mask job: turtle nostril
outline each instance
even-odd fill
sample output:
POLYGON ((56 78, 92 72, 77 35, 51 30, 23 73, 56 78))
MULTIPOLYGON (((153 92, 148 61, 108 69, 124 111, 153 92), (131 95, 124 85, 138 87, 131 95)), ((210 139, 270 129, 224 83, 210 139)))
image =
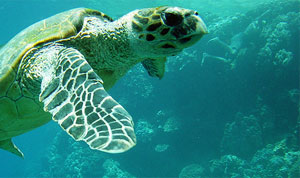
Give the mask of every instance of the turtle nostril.
POLYGON ((199 15, 197 11, 196 10, 194 14, 197 16, 199 15))
POLYGON ((181 14, 171 13, 164 13, 162 16, 163 20, 165 24, 172 27, 173 26, 175 26, 181 24, 183 20, 183 18, 181 14))
POLYGON ((185 13, 185 17, 188 17, 192 14, 187 13, 186 15, 185 13))

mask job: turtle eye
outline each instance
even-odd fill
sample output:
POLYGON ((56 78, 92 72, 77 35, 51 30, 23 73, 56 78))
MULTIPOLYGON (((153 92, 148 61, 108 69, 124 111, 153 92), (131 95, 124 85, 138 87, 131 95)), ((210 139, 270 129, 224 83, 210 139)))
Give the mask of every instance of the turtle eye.
POLYGON ((182 23, 183 19, 182 15, 180 14, 168 12, 166 12, 162 14, 162 18, 164 23, 167 25, 172 27, 178 25, 182 23))

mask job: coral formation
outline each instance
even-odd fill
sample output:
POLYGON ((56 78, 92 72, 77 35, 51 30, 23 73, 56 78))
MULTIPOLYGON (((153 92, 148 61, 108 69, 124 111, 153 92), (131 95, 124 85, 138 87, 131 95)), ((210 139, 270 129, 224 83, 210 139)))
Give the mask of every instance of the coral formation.
POLYGON ((136 128, 136 133, 137 137, 139 140, 139 141, 143 142, 147 142, 151 141, 153 136, 154 136, 154 126, 145 120, 140 119, 140 120, 137 121, 136 128))
POLYGON ((156 115, 155 118, 158 125, 157 128, 164 130, 162 131, 167 133, 169 132, 173 132, 179 129, 180 127, 180 119, 176 116, 174 112, 171 111, 159 110, 156 115))
POLYGON ((300 12, 299 11, 300 1, 294 0, 289 0, 263 4, 258 8, 245 14, 237 14, 226 18, 209 16, 211 23, 209 24, 210 34, 202 43, 207 45, 203 52, 202 63, 202 69, 216 67, 225 77, 227 84, 234 83, 237 91, 233 87, 230 95, 234 97, 238 93, 244 93, 239 99, 232 100, 240 103, 242 107, 237 108, 235 113, 230 116, 237 115, 231 120, 224 121, 224 135, 222 136, 219 153, 223 155, 218 159, 213 159, 201 164, 204 173, 198 177, 289 177, 300 177, 299 152, 300 145, 299 136, 299 51, 300 12), (220 66, 224 66, 225 70, 221 70, 220 66))
POLYGON ((44 167, 48 170, 42 170, 38 177, 70 177, 68 178, 75 177, 98 177, 103 175, 103 169, 93 169, 103 162, 105 156, 98 152, 90 149, 81 143, 79 142, 75 142, 70 138, 63 132, 59 131, 53 142, 53 144, 49 151, 48 160, 48 166, 44 167))
POLYGON ((173 116, 174 117, 171 117, 167 118, 167 119, 163 125, 162 128, 164 132, 172 132, 178 130, 180 126, 180 124, 178 120, 178 118, 177 118, 173 116))
POLYGON ((246 161, 243 160, 234 155, 224 155, 218 160, 214 160, 210 161, 209 174, 213 177, 230 177, 235 178, 242 177, 246 177, 245 174, 245 168, 247 168, 246 161))
POLYGON ((258 151, 253 157, 250 163, 252 170, 255 170, 255 174, 252 175, 258 177, 260 176, 263 177, 267 175, 271 177, 294 177, 290 175, 296 175, 298 171, 298 176, 300 176, 300 165, 298 161, 300 157, 300 151, 295 148, 297 144, 294 136, 288 136, 280 141, 274 144, 269 144, 264 148, 258 151), (295 170, 295 166, 297 166, 298 170, 296 168, 295 170))
POLYGON ((275 55, 275 57, 276 61, 273 61, 273 64, 276 65, 281 65, 285 66, 288 65, 293 58, 293 56, 292 52, 289 52, 284 49, 282 49, 278 51, 275 55))
POLYGON ((171 145, 165 144, 159 144, 155 146, 155 151, 158 152, 162 152, 166 151, 169 147, 171 145))
POLYGON ((261 127, 259 123, 259 119, 253 116, 254 115, 246 116, 241 115, 243 114, 238 113, 234 122, 226 124, 226 125, 223 138, 221 144, 221 152, 224 154, 235 154, 238 156, 243 158, 247 158, 255 153, 258 149, 262 147, 263 143, 262 135, 262 131, 261 127))
POLYGON ((199 178, 203 176, 204 170, 202 166, 198 164, 192 164, 187 166, 182 169, 179 175, 179 178, 199 178))
POLYGON ((129 173, 125 171, 120 169, 120 164, 118 162, 111 159, 107 159, 103 164, 104 165, 102 165, 105 171, 105 173, 103 177, 104 178, 135 178, 135 176, 134 176, 129 173))
MULTIPOLYGON (((266 38, 266 42, 265 46, 262 47, 259 52, 259 56, 265 60, 269 60, 271 61, 273 57, 281 50, 281 44, 288 44, 291 38, 291 32, 290 32, 288 24, 285 22, 279 22, 275 27, 272 25, 270 25, 262 29, 261 36, 264 38, 266 38)), ((277 61, 272 61, 275 65, 278 65, 280 63, 277 61)))
MULTIPOLYGON (((235 155, 225 155, 218 159, 211 160, 205 167, 198 165, 199 169, 201 169, 201 175, 199 172, 198 177, 206 176, 211 177, 230 177, 234 178, 243 177, 247 178, 274 177, 288 177, 295 178, 300 176, 300 156, 299 145, 297 145, 295 138, 292 136, 288 136, 280 141, 274 144, 269 144, 265 147, 257 151, 253 157, 249 160, 244 160, 239 157, 235 155)), ((181 175, 184 169, 185 175, 194 175, 196 168, 192 169, 188 169, 184 168, 180 174, 181 175)))

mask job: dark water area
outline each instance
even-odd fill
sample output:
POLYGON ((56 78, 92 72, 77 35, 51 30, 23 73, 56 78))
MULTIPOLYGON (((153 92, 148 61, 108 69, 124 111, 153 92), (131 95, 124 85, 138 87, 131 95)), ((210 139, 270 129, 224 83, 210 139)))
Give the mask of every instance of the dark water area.
POLYGON ((0 45, 4 44, 21 30, 38 21, 65 10, 77 7, 88 7, 104 12, 115 19, 137 8, 151 7, 163 5, 180 6, 197 10, 207 25, 209 33, 196 44, 176 56, 168 57, 164 78, 160 80, 150 77, 140 63, 132 69, 108 92, 132 115, 138 144, 127 152, 119 154, 110 154, 92 150, 84 143, 75 141, 53 121, 28 133, 13 138, 14 142, 26 156, 22 159, 6 151, 0 150, 0 177, 116 177, 120 178, 137 177, 178 177, 182 178, 201 177, 232 177, 237 178, 283 177, 296 178, 300 177, 300 118, 299 113, 300 79, 300 0, 277 0, 261 1, 237 0, 201 1, 197 0, 175 1, 144 1, 134 0, 106 1, 84 0, 77 1, 55 0, 43 1, 0 0, 0 45))

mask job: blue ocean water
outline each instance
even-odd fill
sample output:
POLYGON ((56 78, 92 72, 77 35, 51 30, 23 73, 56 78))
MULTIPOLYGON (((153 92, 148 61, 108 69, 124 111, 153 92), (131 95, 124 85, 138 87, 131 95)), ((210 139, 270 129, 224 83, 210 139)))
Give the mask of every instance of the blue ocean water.
POLYGON ((134 148, 125 153, 113 155, 91 150, 83 143, 73 141, 56 123, 51 122, 39 128, 13 139, 15 144, 24 152, 25 160, 0 149, 0 177, 179 177, 183 178, 196 177, 300 177, 300 135, 299 98, 300 4, 300 0, 270 0, 266 1, 234 0, 185 0, 146 1, 134 0, 106 1, 98 0, 50 0, 46 1, 34 0, 25 1, 17 0, 0 0, 0 17, 1 25, 0 44, 4 44, 21 30, 38 21, 60 12, 77 7, 88 7, 104 12, 115 19, 135 9, 165 5, 179 6, 197 10, 207 25, 210 32, 194 46, 183 51, 180 55, 169 57, 164 78, 160 80, 149 77, 140 64, 136 66, 108 92, 124 106, 133 117, 138 143, 134 148))

